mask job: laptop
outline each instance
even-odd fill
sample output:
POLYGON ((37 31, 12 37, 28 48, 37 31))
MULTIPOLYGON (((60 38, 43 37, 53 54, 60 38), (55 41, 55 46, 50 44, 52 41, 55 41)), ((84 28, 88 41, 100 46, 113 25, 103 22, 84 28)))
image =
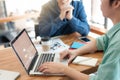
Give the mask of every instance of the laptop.
MULTIPOLYGON (((43 52, 39 53, 34 45, 34 44, 28 34, 26 30, 27 29, 23 29, 11 42, 11 46, 16 54, 19 60, 23 66, 26 71, 28 75, 65 75, 63 74, 45 74, 41 72, 38 71, 38 67, 45 62, 52 62, 50 61, 55 62, 60 62, 60 61, 59 57, 60 59, 59 53, 55 53, 49 52, 47 53, 43 52)), ((67 60, 63 60, 62 63, 67 65, 67 63, 68 65, 67 60)))
POLYGON ((19 72, 11 71, 0 69, 0 80, 16 80, 20 75, 20 73, 19 72))

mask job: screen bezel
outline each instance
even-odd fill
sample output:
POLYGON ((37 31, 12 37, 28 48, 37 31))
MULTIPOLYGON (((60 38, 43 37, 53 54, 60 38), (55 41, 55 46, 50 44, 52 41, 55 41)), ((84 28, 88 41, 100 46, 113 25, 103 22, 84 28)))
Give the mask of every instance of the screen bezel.
POLYGON ((33 67, 35 63, 38 56, 38 54, 37 50, 34 45, 26 30, 27 29, 23 29, 14 39, 10 42, 11 46, 16 54, 18 58, 23 66, 27 73, 28 75, 30 71, 33 67), (15 49, 13 45, 17 39, 21 36, 22 33, 26 32, 24 33, 26 33, 32 44, 36 51, 36 52, 32 60, 31 61, 30 65, 29 65, 28 69, 27 69, 19 56, 19 55, 15 49))

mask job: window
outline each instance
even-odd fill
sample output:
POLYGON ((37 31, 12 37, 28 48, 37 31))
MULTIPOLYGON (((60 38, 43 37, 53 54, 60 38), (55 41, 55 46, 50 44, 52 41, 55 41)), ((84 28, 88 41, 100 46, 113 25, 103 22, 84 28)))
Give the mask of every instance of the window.
MULTIPOLYGON (((4 0, 0 0, 0 18, 6 17, 7 15, 6 10, 5 1, 4 0)), ((2 32, 2 31, 7 29, 6 23, 0 23, 0 32, 2 32)))
POLYGON ((83 2, 85 9, 88 19, 88 22, 89 20, 90 24, 93 24, 97 27, 109 29, 111 28, 113 24, 112 23, 109 19, 106 19, 102 14, 101 7, 100 9, 101 1, 99 0, 83 0, 83 2))
POLYGON ((11 12, 15 14, 23 14, 27 11, 39 11, 40 13, 41 7, 42 5, 49 1, 50 0, 5 0, 7 6, 6 6, 8 17, 11 13, 11 12), (13 4, 14 2, 14 6, 13 4))
MULTIPOLYGON (((103 16, 100 8, 101 2, 100 0, 82 0, 84 5, 87 16, 88 21, 96 26, 102 28, 110 29, 113 24, 112 23, 109 19, 107 19, 103 16)), ((8 6, 6 6, 8 17, 11 13, 12 12, 15 14, 24 14, 26 11, 30 12, 28 11, 34 11, 32 10, 39 11, 40 13, 41 9, 41 6, 50 0, 4 0, 6 1, 6 5, 8 6), (13 2, 15 3, 13 6, 13 2)))

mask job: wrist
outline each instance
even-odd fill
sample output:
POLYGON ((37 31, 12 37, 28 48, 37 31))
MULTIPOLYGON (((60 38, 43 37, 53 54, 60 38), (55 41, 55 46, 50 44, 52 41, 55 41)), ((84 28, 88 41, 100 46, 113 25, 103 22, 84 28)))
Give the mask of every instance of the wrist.
POLYGON ((72 15, 71 17, 66 18, 69 20, 73 19, 72 18, 72 15))
POLYGON ((70 73, 68 72, 72 69, 71 68, 67 66, 63 69, 62 73, 66 75, 68 74, 66 73, 70 73))
POLYGON ((60 20, 63 20, 64 18, 60 16, 59 15, 60 20))
POLYGON ((74 55, 77 56, 79 55, 79 51, 76 50, 74 55))
POLYGON ((65 15, 61 13, 59 16, 59 17, 62 21, 65 17, 65 15))

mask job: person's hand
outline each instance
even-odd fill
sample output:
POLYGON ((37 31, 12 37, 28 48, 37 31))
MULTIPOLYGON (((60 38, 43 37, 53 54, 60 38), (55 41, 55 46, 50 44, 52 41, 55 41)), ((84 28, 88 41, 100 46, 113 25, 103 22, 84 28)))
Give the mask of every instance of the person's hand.
POLYGON ((76 55, 74 50, 64 50, 64 51, 60 53, 60 60, 62 61, 64 59, 68 59, 68 63, 71 63, 73 60, 77 55, 76 55))
POLYGON ((69 20, 72 19, 73 15, 72 17, 73 8, 74 10, 73 6, 69 5, 66 5, 62 6, 60 14, 60 16, 59 16, 62 21, 64 18, 65 18, 69 20))
POLYGON ((54 74, 55 73, 59 73, 57 74, 61 73, 65 72, 64 71, 68 66, 65 65, 61 63, 51 62, 45 62, 47 63, 43 63, 39 68, 39 71, 45 73, 49 73, 47 74, 51 73, 54 74))
POLYGON ((69 20, 71 20, 73 16, 72 14, 73 12, 73 8, 74 10, 73 6, 70 5, 68 8, 68 10, 66 14, 66 18, 69 20))
POLYGON ((59 16, 61 20, 65 19, 66 17, 67 9, 66 5, 67 6, 65 3, 64 5, 60 6, 61 11, 60 12, 60 16, 59 16))

